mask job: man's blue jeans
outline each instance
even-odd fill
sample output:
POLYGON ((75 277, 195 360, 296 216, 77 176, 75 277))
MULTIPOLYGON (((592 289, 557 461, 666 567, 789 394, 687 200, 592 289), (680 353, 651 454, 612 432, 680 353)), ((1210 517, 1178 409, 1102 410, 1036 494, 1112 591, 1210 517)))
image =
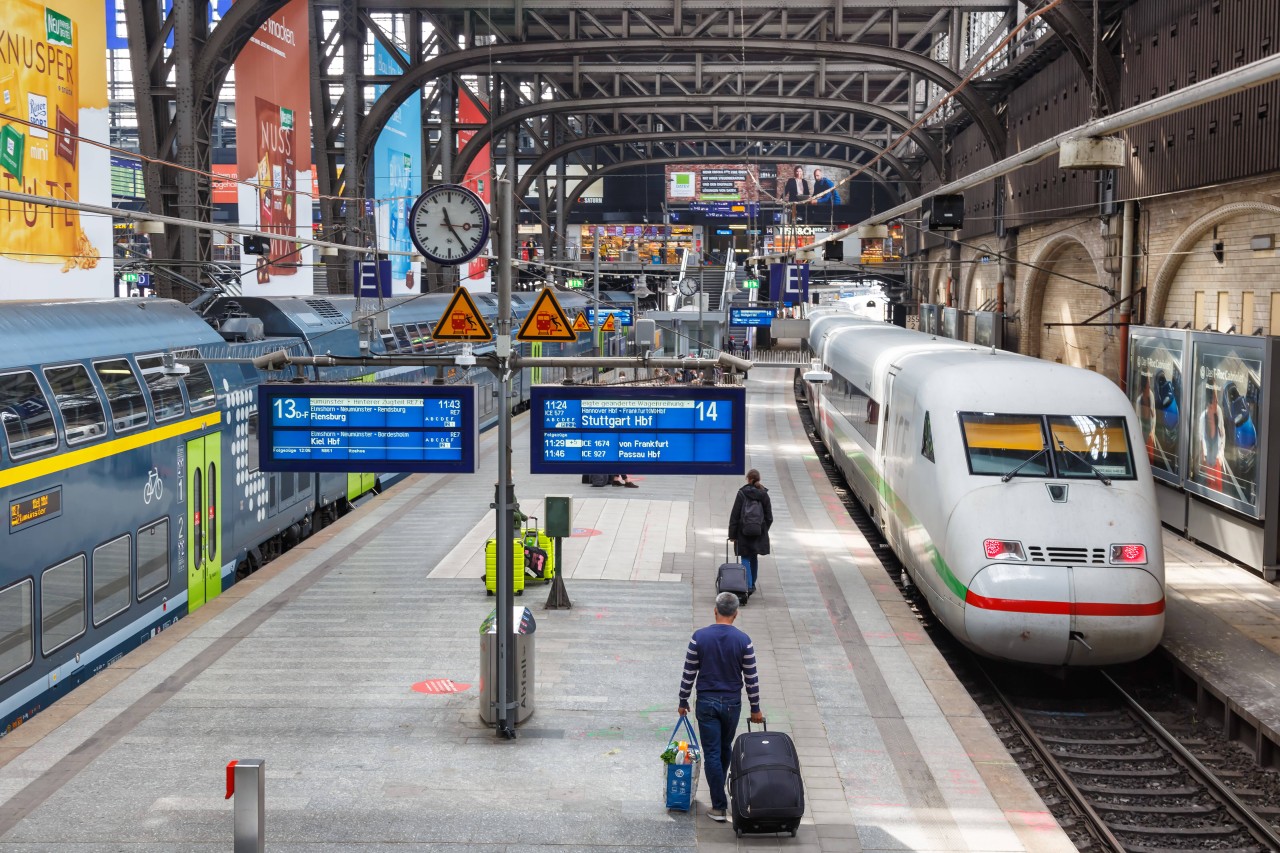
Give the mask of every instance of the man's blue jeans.
POLYGON ((703 753, 705 775, 713 809, 727 809, 727 800, 725 782, 732 755, 732 747, 741 711, 741 697, 715 696, 703 697, 699 695, 696 702, 695 711, 703 753))

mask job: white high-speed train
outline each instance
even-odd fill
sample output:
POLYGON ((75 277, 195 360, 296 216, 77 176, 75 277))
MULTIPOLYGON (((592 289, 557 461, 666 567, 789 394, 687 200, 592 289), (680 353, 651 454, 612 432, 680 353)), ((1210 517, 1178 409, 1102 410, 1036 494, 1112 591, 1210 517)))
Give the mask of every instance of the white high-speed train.
POLYGON ((841 309, 818 309, 811 313, 810 345, 824 369, 806 374, 808 398, 821 439, 941 622, 962 643, 986 657, 1050 666, 1094 666, 1136 660, 1154 649, 1162 637, 1165 607, 1163 554, 1153 481, 1134 410, 1125 395, 1107 379, 1091 372, 856 318, 841 309))

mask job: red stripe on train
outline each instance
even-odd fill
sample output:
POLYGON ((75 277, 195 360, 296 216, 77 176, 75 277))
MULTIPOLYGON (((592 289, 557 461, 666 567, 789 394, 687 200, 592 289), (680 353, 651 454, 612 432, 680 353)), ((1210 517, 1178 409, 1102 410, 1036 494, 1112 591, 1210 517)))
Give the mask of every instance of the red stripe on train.
POLYGON ((1145 604, 1130 604, 1095 602, 1071 602, 991 598, 966 590, 966 604, 987 610, 1053 615, 1098 616, 1148 616, 1159 615, 1165 611, 1165 599, 1145 604))

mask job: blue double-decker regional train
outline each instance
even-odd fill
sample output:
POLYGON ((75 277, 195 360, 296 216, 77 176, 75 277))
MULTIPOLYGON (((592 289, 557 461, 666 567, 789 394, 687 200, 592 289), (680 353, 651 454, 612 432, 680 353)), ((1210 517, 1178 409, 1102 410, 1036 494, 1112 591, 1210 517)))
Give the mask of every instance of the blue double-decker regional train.
MULTIPOLYGON (((0 313, 0 500, 9 514, 0 554, 0 734, 9 731, 123 654, 221 593, 225 588, 350 509, 352 503, 390 483, 395 474, 268 473, 258 470, 256 386, 266 380, 495 382, 489 371, 474 366, 290 368, 280 373, 259 372, 248 359, 284 348, 296 355, 446 354, 455 351, 429 337, 449 296, 432 295, 388 300, 388 328, 363 342, 352 324, 356 306, 353 298, 300 297, 219 299, 201 316, 177 302, 155 299, 57 303, 8 303, 0 313)), ((585 336, 573 344, 521 345, 525 353, 584 355, 592 346, 585 336)), ((559 381, 564 375, 543 369, 540 376, 520 375, 511 408, 527 407, 530 381, 559 381)), ((481 392, 481 426, 497 422, 498 396, 481 392)), ((479 294, 476 301, 491 328, 496 322, 496 301, 479 294)), ((561 300, 570 314, 586 305, 584 298, 570 294, 561 300)), ((530 310, 532 300, 516 299, 516 322, 530 310)), ((605 352, 619 352, 620 335, 606 341, 605 352)))

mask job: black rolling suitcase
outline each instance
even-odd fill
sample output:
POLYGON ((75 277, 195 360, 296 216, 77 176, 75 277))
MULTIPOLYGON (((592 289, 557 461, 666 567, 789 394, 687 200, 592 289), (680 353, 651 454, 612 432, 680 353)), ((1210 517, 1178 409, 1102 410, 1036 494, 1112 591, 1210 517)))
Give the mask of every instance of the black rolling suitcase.
POLYGON ((730 561, 729 544, 732 540, 726 540, 726 561, 719 566, 716 579, 716 588, 717 594, 724 592, 734 592, 738 597, 740 605, 746 605, 749 595, 749 577, 747 567, 740 562, 730 561))
POLYGON ((729 809, 736 835, 747 833, 773 833, 788 832, 795 837, 804 812, 804 793, 797 752, 790 737, 784 733, 765 730, 753 731, 748 721, 748 731, 739 735, 734 742, 728 779, 729 809))

